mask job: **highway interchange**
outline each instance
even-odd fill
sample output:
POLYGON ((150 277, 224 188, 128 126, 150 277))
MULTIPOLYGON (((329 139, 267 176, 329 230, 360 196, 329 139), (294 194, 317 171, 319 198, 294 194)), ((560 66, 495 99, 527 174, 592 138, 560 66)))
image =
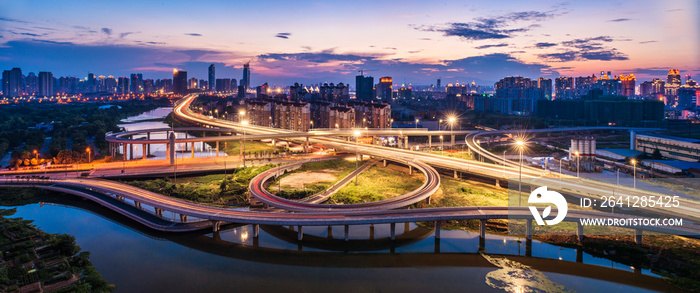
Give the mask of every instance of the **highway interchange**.
MULTIPOLYGON (((187 229, 195 229, 192 223, 187 223, 187 216, 210 221, 215 230, 223 223, 254 224, 257 232, 257 225, 274 225, 299 226, 299 240, 302 234, 301 226, 345 225, 347 238, 347 225, 389 223, 392 228, 392 239, 395 223, 436 221, 436 237, 439 237, 440 221, 476 219, 480 220, 481 233, 483 237, 485 219, 525 219, 529 224, 533 217, 527 207, 477 207, 410 209, 396 209, 426 199, 438 189, 440 180, 434 168, 498 179, 517 178, 520 172, 512 162, 504 166, 470 160, 463 160, 426 153, 372 145, 359 144, 338 137, 355 135, 349 130, 326 130, 303 133, 296 133, 285 130, 246 125, 199 115, 190 111, 189 106, 197 96, 189 95, 175 105, 174 114, 178 119, 194 124, 215 128, 231 129, 237 132, 245 130, 251 139, 263 139, 267 138, 290 139, 319 144, 345 151, 355 152, 381 159, 386 159, 411 166, 424 174, 426 179, 422 187, 394 200, 357 206, 342 207, 289 201, 274 196, 263 188, 265 180, 276 176, 276 169, 262 173, 252 180, 250 186, 251 194, 268 205, 296 212, 274 212, 219 208, 186 202, 119 183, 103 180, 73 178, 65 179, 21 180, 6 179, 0 180, 1 185, 16 187, 32 186, 47 189, 56 189, 86 198, 85 191, 98 192, 123 202, 127 199, 139 208, 143 205, 153 207, 159 216, 164 210, 181 215, 182 224, 193 226, 187 229)), ((566 190, 570 193, 592 197, 610 194, 610 189, 605 183, 577 180, 562 180, 559 174, 554 175, 535 168, 522 168, 523 180, 538 185, 546 185, 553 189, 566 190)), ((643 230, 698 237, 700 228, 689 221, 681 227, 661 227, 629 226, 640 235, 643 230)), ((629 218, 634 216, 607 213, 589 210, 569 210, 565 220, 578 223, 579 219, 594 218, 629 218)), ((663 208, 653 211, 676 215, 688 219, 699 219, 700 215, 696 202, 684 200, 680 209, 668 210, 663 208)), ((466 137, 467 145, 476 153, 497 162, 498 158, 484 150, 476 143, 477 132, 466 137)), ((645 191, 617 186, 617 194, 628 196, 647 193, 645 191)), ((166 231, 186 231, 181 227, 163 225, 151 228, 166 231)), ((404 135, 426 135, 419 130, 414 132, 402 131, 404 135)), ((113 139, 124 142, 129 139, 121 134, 113 139)), ((380 135, 397 134, 397 130, 382 130, 385 134, 380 135)), ((527 237, 531 237, 532 229, 528 223, 527 237)), ((144 140, 133 143, 157 143, 144 140)), ((208 137, 213 141, 217 141, 218 137, 208 137)), ((583 234, 579 223, 579 237, 583 234)), ((472 132, 459 132, 466 135, 472 132)))

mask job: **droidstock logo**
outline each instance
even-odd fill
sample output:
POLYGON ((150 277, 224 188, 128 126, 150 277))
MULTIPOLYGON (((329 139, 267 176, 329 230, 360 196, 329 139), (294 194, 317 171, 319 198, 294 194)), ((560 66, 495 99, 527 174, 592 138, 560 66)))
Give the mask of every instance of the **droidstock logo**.
POLYGON ((542 220, 547 217, 548 217, 551 211, 551 206, 548 206, 543 210, 541 216, 536 206, 529 206, 529 208, 534 217, 534 218, 538 225, 555 225, 561 222, 566 216, 568 209, 567 203, 564 197, 559 193, 555 191, 548 191, 546 185, 533 190, 528 199, 528 204, 553 204, 558 210, 556 217, 550 220, 542 220))

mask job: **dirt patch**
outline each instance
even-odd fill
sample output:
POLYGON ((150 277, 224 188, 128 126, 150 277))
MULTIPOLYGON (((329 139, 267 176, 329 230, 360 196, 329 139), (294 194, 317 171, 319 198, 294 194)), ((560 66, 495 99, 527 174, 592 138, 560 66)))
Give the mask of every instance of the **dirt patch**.
POLYGON ((322 182, 333 182, 338 179, 336 175, 333 174, 338 172, 337 171, 328 169, 329 170, 311 171, 301 172, 289 174, 288 176, 283 177, 281 181, 281 185, 290 187, 294 189, 303 189, 305 185, 322 182))

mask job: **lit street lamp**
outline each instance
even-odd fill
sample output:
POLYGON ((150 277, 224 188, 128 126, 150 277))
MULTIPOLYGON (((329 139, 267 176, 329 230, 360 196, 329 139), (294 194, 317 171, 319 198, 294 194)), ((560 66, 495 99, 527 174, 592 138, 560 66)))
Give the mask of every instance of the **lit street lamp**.
POLYGON ((418 128, 419 119, 415 119, 415 128, 418 128))
POLYGON ((637 162, 634 158, 633 160, 632 158, 631 163, 633 166, 633 188, 636 189, 636 164, 637 162))
MULTIPOLYGON (((451 131, 451 135, 452 141, 450 142, 454 143, 454 137, 453 128, 454 124, 456 121, 456 117, 452 116, 450 117, 448 117, 449 124, 450 124, 451 131)), ((454 144, 453 147, 454 149, 454 144)))
MULTIPOLYGON (((356 138, 356 167, 355 171, 357 171, 358 167, 359 148, 359 144, 358 143, 361 132, 358 130, 357 129, 354 133, 354 134, 356 138)), ((355 184, 357 187, 358 183, 358 175, 356 172, 355 180, 355 184)))
POLYGON ((86 151, 88 155, 89 165, 91 162, 91 157, 90 148, 88 147, 87 146, 86 151))
POLYGON ((518 190, 519 188, 518 206, 521 206, 521 194, 522 188, 521 190, 522 176, 522 167, 523 163, 522 158, 523 149, 525 144, 524 141, 520 139, 516 141, 516 145, 518 146, 519 152, 519 162, 520 160, 519 169, 519 181, 518 190))
POLYGON ((35 155, 35 159, 39 160, 38 159, 38 151, 37 150, 33 150, 33 154, 35 155))

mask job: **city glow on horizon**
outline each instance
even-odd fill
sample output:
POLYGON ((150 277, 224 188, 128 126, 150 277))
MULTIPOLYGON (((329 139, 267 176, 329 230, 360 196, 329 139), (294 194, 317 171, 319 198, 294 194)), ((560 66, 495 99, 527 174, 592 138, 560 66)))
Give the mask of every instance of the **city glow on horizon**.
POLYGON ((301 2, 239 3, 219 2, 215 11, 183 1, 171 1, 165 5, 138 2, 89 4, 75 1, 60 2, 42 1, 40 6, 19 2, 5 3, 0 18, 0 24, 6 32, 0 42, 0 64, 2 68, 22 67, 26 72, 52 71, 58 76, 83 76, 85 71, 121 76, 141 71, 151 78, 168 78, 173 68, 180 68, 199 78, 205 77, 208 64, 217 64, 217 75, 240 78, 243 63, 251 61, 251 74, 255 84, 267 83, 284 86, 293 81, 351 83, 358 70, 365 69, 375 76, 392 76, 394 80, 405 79, 415 84, 432 84, 440 77, 445 83, 461 81, 489 85, 502 77, 519 75, 529 77, 586 76, 608 70, 617 75, 634 73, 639 81, 663 77, 670 68, 678 68, 685 74, 700 75, 700 59, 697 55, 700 39, 695 11, 700 7, 696 0, 676 1, 639 1, 632 5, 593 1, 562 4, 554 1, 530 3, 511 1, 496 3, 473 3, 449 2, 442 5, 419 2, 395 2, 373 3, 376 7, 360 17, 347 11, 366 9, 365 2, 332 3, 301 2), (226 11, 260 11, 263 5, 265 13, 243 13, 232 19, 226 11), (297 13, 307 15, 304 19, 285 20, 285 16, 297 13), (603 6, 614 5, 613 9, 599 10, 603 6), (281 21, 259 21, 276 18, 281 21))

